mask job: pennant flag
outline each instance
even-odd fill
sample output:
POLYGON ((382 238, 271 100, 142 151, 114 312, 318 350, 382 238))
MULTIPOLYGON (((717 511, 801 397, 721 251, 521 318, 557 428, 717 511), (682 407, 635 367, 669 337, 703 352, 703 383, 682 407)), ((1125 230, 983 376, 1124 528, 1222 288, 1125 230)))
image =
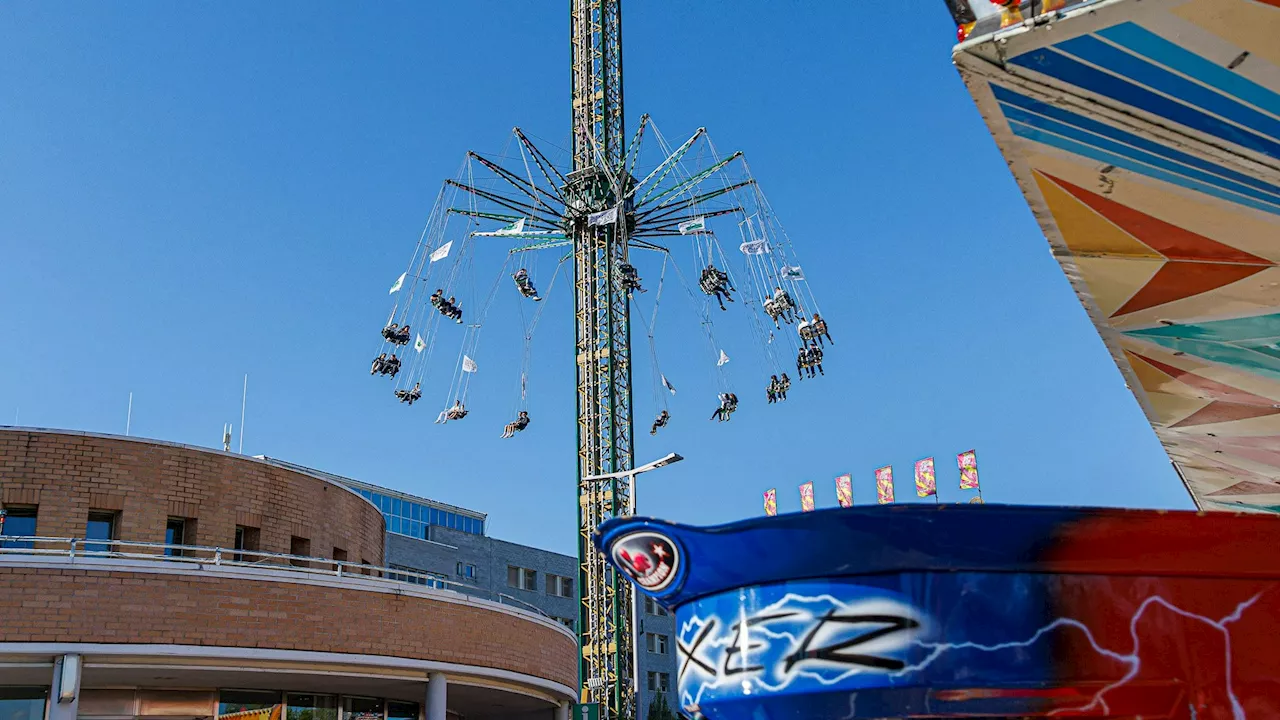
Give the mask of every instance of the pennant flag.
POLYGON ((400 290, 407 276, 407 272, 399 276, 397 280, 394 282, 389 291, 389 294, 394 294, 400 290))
POLYGON ((811 481, 799 486, 801 497, 801 506, 802 512, 809 512, 815 509, 813 490, 813 482, 811 481))
POLYGON ((765 491, 764 496, 764 508, 767 516, 777 516, 776 495, 776 488, 765 491))
POLYGON ((918 497, 937 496, 934 462, 934 458, 930 457, 917 461, 915 465, 915 479, 916 489, 918 497))
POLYGON ((976 461, 976 450, 971 450, 957 455, 957 462, 961 477, 960 484, 960 489, 980 489, 978 475, 978 471, 976 461))
POLYGON ((886 504, 894 502, 894 489, 892 471, 892 466, 886 466, 876 470, 875 474, 877 489, 877 498, 879 504, 886 504))
POLYGON ((769 252, 769 248, 765 239, 758 239, 744 242, 740 244, 740 251, 747 255, 762 255, 769 252))
POLYGON ((523 372, 521 375, 521 398, 522 400, 526 399, 527 389, 527 375, 523 372))
POLYGON ((449 241, 432 252, 429 257, 430 262, 435 262, 448 256, 452 245, 452 241, 449 241))
POLYGON ((719 358, 717 362, 717 366, 722 366, 730 361, 730 360, 726 353, 722 349, 720 352, 719 358))
POLYGON ((420 334, 418 334, 415 341, 414 348, 416 352, 421 353, 426 346, 426 344, 420 334))
POLYGON ((618 216, 618 207, 616 206, 607 210, 591 214, 587 217, 589 226, 599 226, 613 224, 617 222, 618 216))
POLYGON ((699 217, 678 224, 678 230, 681 235, 686 234, 702 232, 706 231, 706 221, 704 217, 699 217))
POLYGON ((462 365, 462 369, 464 372, 473 373, 477 372, 478 368, 477 364, 468 356, 464 355, 462 365))
POLYGON ((524 229, 525 218, 520 218, 519 220, 499 230, 494 232, 494 235, 500 236, 505 235, 514 235, 522 233, 524 229))
POLYGON ((835 478, 836 485, 837 497, 840 507, 847 508, 853 506, 853 497, 851 479, 851 475, 847 474, 835 478))
POLYGON ((666 375, 661 375, 661 383, 672 395, 676 395, 676 390, 674 387, 665 376, 666 375))
POLYGON ((794 280, 805 280, 805 277, 800 266, 783 266, 780 271, 780 276, 785 279, 794 280))

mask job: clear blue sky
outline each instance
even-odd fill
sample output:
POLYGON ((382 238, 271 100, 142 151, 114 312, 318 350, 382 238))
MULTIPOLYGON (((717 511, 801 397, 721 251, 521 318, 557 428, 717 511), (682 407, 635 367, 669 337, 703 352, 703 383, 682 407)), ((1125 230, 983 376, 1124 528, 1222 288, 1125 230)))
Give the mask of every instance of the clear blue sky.
MULTIPOLYGON (((432 389, 422 404, 406 409, 366 370, 389 305, 386 287, 404 267, 442 179, 453 175, 467 149, 500 150, 514 124, 552 140, 568 137, 567 2, 478 1, 463 3, 3 3, 0 10, 0 339, 0 423, 122 433, 130 391, 135 435, 215 447, 224 422, 239 420, 242 375, 250 374, 245 449, 489 512, 495 536, 574 552, 574 405, 568 296, 554 298, 535 341, 530 430, 511 442, 497 439, 516 394, 519 332, 508 318, 486 330, 471 418, 445 427, 431 424, 446 391, 432 389)), ((987 500, 1016 503, 1191 507, 1166 457, 1057 265, 949 59, 954 29, 942 3, 631 2, 624 14, 628 124, 648 111, 673 140, 705 124, 721 150, 742 149, 793 239, 838 344, 827 352, 825 379, 799 384, 783 407, 765 406, 748 337, 725 339, 742 408, 728 425, 706 421, 716 403, 707 360, 675 305, 659 337, 664 369, 678 387, 671 426, 656 439, 637 433, 639 462, 676 450, 688 460, 641 479, 641 511, 682 522, 716 523, 760 514, 760 492, 777 485, 782 512, 798 510, 797 484, 817 480, 819 505, 835 505, 831 478, 851 471, 858 503, 873 501, 872 470, 893 463, 905 498, 914 459, 938 455, 943 500, 959 500, 953 454, 976 446, 987 500)), ((647 373, 636 369, 637 424, 646 427, 654 408, 647 373)), ((516 312, 509 297, 494 316, 516 312)), ((451 366, 456 348, 438 354, 451 366)))

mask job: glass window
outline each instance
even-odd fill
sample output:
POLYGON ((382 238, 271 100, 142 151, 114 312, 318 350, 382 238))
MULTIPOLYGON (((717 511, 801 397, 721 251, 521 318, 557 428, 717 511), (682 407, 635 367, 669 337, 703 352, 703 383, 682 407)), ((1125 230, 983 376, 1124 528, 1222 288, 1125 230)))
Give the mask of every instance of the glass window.
POLYGON ((417 703, 408 702, 388 701, 387 706, 387 716, 388 720, 418 720, 419 716, 419 707, 417 703))
POLYGON ((411 509, 411 516, 414 521, 421 521, 424 520, 422 516, 423 506, 417 503, 410 503, 411 509))
POLYGON ((343 720, 383 720, 383 703, 382 699, 344 696, 343 701, 343 720))
POLYGON ((667 654, 668 650, 668 636, 655 633, 645 633, 645 640, 647 652, 659 654, 667 654))
POLYGON ((508 566, 508 586, 516 588, 531 591, 537 591, 537 586, 536 582, 537 574, 535 570, 513 566, 508 566))
MULTIPOLYGON (((185 520, 180 518, 169 518, 166 525, 165 544, 170 546, 177 545, 184 545, 185 533, 185 520)), ((168 556, 182 556, 182 550, 175 548, 169 547, 165 549, 164 554, 168 556)))
MULTIPOLYGON (((88 515, 85 534, 85 540, 114 540, 116 536, 117 514, 112 512, 91 511, 88 515)), ((113 550, 113 546, 108 543, 85 543, 85 552, 109 552, 113 550)))
POLYGON ((391 513, 395 516, 404 516, 402 499, 397 498, 392 498, 391 513))
MULTIPOLYGON (((0 511, 0 535, 15 536, 36 536, 37 508, 6 508, 0 511)), ((0 546, 11 548, 32 548, 34 544, 30 541, 7 541, 0 542, 0 546)))
POLYGON ((280 704, 281 696, 279 692, 255 690, 222 690, 219 694, 218 716, 227 715, 254 710, 263 710, 272 708, 280 704))
POLYGON ((546 576, 546 592, 548 595, 568 598, 573 596, 573 579, 548 573, 546 576))
POLYGON ((45 688, 0 687, 0 718, 7 720, 43 720, 46 694, 45 688))
POLYGON ((648 614, 658 616, 665 616, 669 613, 651 597, 645 597, 645 612, 648 614))
POLYGON ((390 513, 392 505, 391 500, 389 497, 379 494, 377 496, 379 505, 383 513, 390 513))
POLYGON ((287 720, 337 720, 336 696, 315 694, 295 694, 291 693, 287 696, 287 720))
POLYGON ((652 671, 648 671, 648 689, 651 691, 667 691, 669 688, 669 674, 652 671))

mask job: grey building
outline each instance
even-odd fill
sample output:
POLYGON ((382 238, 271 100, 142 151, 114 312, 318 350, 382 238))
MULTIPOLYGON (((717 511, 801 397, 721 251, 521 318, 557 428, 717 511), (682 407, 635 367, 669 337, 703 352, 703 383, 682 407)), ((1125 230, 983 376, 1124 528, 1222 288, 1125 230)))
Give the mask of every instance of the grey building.
MULTIPOLYGON (((297 469, 324 476, 363 495, 381 509, 387 521, 385 561, 390 568, 437 576, 442 580, 464 583, 494 593, 500 593, 535 608, 576 630, 578 611, 578 558, 489 537, 485 532, 486 514, 297 465, 297 469)), ((640 609, 636 636, 639 647, 639 718, 645 718, 655 693, 665 692, 668 705, 674 710, 679 707, 675 691, 676 657, 674 617, 646 598, 640 609)), ((288 466, 292 464, 272 458, 273 462, 288 466)))

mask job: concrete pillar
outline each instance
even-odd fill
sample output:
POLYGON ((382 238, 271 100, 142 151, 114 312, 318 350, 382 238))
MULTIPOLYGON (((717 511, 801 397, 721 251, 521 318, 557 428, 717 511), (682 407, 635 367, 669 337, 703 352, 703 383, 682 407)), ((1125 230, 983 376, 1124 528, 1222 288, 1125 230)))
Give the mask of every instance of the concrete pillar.
POLYGON ((571 704, 567 701, 562 701, 555 711, 555 720, 570 720, 571 714, 571 704))
POLYGON ((446 720, 447 700, 447 679, 443 673, 430 673, 428 680, 425 707, 425 720, 446 720))
POLYGON ((63 655, 55 658, 48 703, 47 720, 76 720, 77 716, 82 668, 81 655, 63 655))

